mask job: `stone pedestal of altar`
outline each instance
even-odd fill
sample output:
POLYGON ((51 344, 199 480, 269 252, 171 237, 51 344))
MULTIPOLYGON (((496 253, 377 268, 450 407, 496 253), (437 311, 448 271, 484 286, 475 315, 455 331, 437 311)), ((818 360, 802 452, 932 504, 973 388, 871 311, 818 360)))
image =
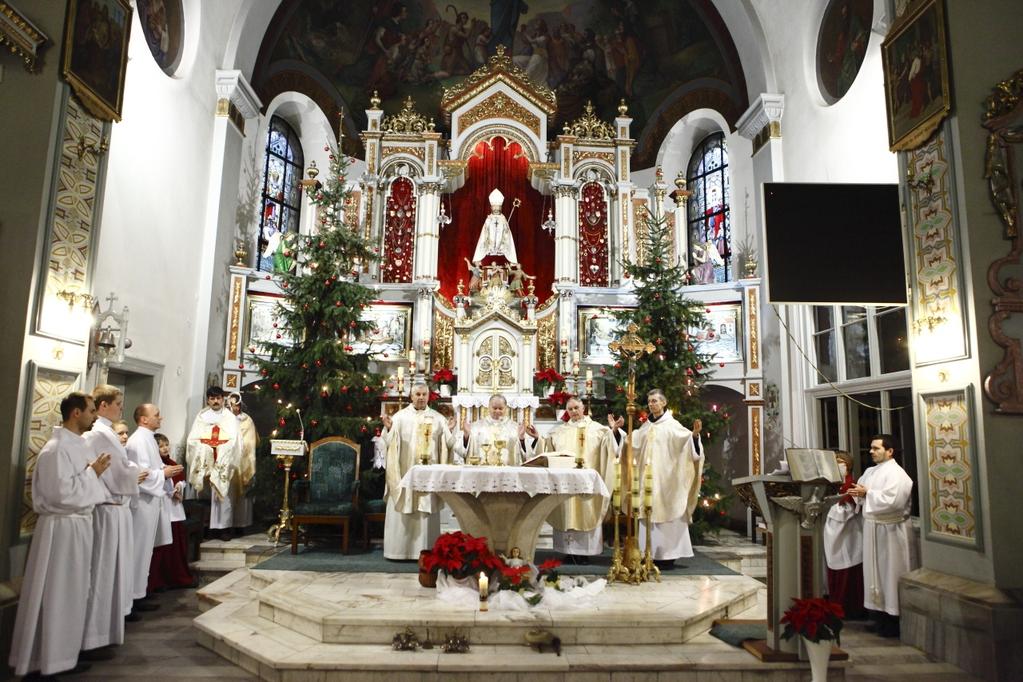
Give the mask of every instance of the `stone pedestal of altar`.
POLYGON ((505 554, 517 546, 525 560, 532 561, 541 526, 557 507, 575 495, 586 497, 601 495, 605 511, 611 495, 598 472, 590 469, 550 469, 530 467, 454 466, 442 465, 419 465, 411 467, 399 485, 407 493, 430 493, 438 495, 452 510, 462 531, 477 537, 486 537, 492 551, 505 554))

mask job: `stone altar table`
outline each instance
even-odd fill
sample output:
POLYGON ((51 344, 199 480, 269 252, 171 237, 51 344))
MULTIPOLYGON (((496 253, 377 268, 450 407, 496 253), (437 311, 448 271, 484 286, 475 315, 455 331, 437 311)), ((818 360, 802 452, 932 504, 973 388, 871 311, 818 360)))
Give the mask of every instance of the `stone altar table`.
POLYGON ((453 511, 463 532, 479 537, 486 537, 492 552, 508 553, 512 547, 518 547, 524 559, 532 561, 540 527, 556 508, 575 495, 602 497, 605 513, 610 500, 610 493, 598 472, 590 469, 551 469, 532 467, 423 465, 416 465, 409 470, 398 485, 408 493, 429 493, 438 495, 453 511))

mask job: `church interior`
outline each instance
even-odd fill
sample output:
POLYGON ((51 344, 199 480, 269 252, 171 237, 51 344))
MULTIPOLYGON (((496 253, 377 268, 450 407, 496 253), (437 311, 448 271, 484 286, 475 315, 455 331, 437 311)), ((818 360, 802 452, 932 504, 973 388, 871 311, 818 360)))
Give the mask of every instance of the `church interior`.
POLYGON ((1015 0, 473 0, 41 0, 0 1, 0 121, 8 150, 0 167, 4 329, 0 488, 0 655, 14 667, 15 617, 32 580, 30 551, 44 515, 31 490, 70 393, 115 386, 131 431, 152 405, 182 475, 195 593, 194 642, 258 680, 398 679, 682 680, 811 679, 811 646, 782 636, 789 601, 826 595, 825 519, 841 502, 834 452, 848 453, 850 509, 879 441, 913 484, 904 515, 864 517, 875 565, 891 523, 903 524, 908 570, 884 578, 896 644, 938 672, 912 677, 870 662, 885 641, 847 624, 853 644, 824 651, 823 674, 832 679, 1023 680, 1023 550, 1015 514, 1023 421, 1023 260, 1019 231, 1023 141, 1023 7, 1015 0), (415 581, 439 525, 444 532, 487 533, 491 548, 543 573, 546 557, 563 558, 568 589, 517 610, 481 577, 464 592, 442 580, 436 593, 415 581), (219 490, 201 490, 236 435, 195 431, 210 403, 210 386, 238 399, 255 431, 242 493, 249 516, 217 528, 219 490), (664 414, 690 439, 680 451, 692 497, 681 517, 688 554, 657 555, 660 497, 668 494, 653 465, 618 453, 647 451, 664 414), (573 495, 597 502, 595 563, 559 548, 555 508, 578 505, 557 519, 585 517, 573 495), (606 447, 595 466, 558 434, 584 414, 606 447), (420 533, 393 520, 419 516, 428 540, 394 562, 388 533, 420 533), (722 623, 761 629, 743 648, 709 638, 722 623), (493 441, 476 430, 499 417, 511 430, 493 441), (423 384, 435 420, 413 422, 423 384), (323 464, 345 447, 355 463, 323 464), (511 466, 536 455, 543 469, 511 466))

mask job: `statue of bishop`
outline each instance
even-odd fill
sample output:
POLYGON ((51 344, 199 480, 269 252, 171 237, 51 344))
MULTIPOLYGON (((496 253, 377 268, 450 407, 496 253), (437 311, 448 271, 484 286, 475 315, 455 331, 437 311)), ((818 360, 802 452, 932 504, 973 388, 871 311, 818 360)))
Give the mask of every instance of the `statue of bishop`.
POLYGON ((491 211, 484 223, 472 259, 473 263, 480 262, 487 256, 504 256, 509 263, 517 263, 517 255, 509 223, 501 211, 505 196, 496 188, 489 194, 489 200, 491 211))

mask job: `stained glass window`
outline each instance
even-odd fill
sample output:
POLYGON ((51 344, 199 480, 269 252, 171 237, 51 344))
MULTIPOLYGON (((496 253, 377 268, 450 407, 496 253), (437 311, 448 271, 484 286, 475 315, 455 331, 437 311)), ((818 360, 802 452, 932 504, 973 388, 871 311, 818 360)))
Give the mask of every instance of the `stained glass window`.
POLYGON ((694 193, 688 202, 689 258, 695 283, 727 282, 732 278, 730 238, 730 177, 728 171, 728 156, 722 131, 706 137, 696 148, 690 160, 687 175, 688 189, 694 193))
POLYGON ((300 181, 303 175, 304 161, 300 142, 294 130, 280 117, 272 116, 268 133, 257 250, 259 270, 274 271, 275 253, 279 263, 286 262, 281 256, 285 234, 298 232, 301 197, 300 181))

